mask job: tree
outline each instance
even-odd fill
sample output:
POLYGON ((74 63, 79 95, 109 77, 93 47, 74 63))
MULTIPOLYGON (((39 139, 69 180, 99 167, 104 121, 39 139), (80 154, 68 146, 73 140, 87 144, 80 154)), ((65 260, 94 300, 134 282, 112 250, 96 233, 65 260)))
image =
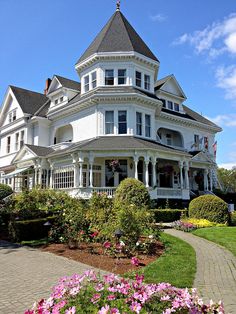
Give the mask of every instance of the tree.
POLYGON ((224 168, 218 168, 218 178, 222 185, 223 191, 227 193, 228 192, 232 192, 232 193, 236 192, 236 167, 234 167, 230 170, 228 170, 224 168))

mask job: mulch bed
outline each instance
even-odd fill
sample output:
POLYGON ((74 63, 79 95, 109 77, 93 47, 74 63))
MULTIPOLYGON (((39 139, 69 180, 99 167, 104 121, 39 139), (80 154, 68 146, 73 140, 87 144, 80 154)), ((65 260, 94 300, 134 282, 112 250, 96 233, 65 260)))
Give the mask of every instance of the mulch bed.
POLYGON ((48 252, 71 259, 97 268, 118 274, 123 274, 129 271, 136 270, 142 267, 146 266, 150 263, 156 260, 162 254, 164 250, 164 246, 161 242, 157 242, 155 247, 154 254, 148 255, 139 254, 138 257, 140 264, 138 267, 131 264, 131 259, 121 255, 117 257, 110 256, 104 254, 104 250, 101 244, 97 243, 81 243, 77 249, 70 249, 67 244, 49 244, 40 248, 43 251, 48 252))

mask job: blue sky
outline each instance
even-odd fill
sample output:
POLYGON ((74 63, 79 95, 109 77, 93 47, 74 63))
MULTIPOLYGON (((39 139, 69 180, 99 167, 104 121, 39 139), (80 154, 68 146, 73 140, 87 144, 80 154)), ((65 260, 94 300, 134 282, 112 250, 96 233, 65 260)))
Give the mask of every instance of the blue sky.
MULTIPOLYGON (((236 18, 236 6, 234 0, 217 1, 213 0, 180 0, 167 0, 163 1, 151 0, 121 0, 121 10, 161 62, 159 78, 172 73, 175 75, 188 98, 186 104, 223 127, 224 131, 217 135, 218 145, 217 160, 219 164, 228 167, 236 164, 236 18)), ((0 0, 0 100, 2 101, 8 85, 13 85, 41 92, 43 91, 46 78, 57 74, 77 80, 77 75, 74 69, 74 64, 113 13, 115 9, 116 0, 89 0, 85 1, 77 0, 0 0)))

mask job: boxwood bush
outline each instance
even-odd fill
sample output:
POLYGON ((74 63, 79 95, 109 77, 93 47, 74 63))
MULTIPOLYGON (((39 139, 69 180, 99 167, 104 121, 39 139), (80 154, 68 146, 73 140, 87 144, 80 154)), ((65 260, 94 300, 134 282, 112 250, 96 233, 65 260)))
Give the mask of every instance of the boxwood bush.
POLYGON ((181 217, 186 216, 187 216, 188 212, 187 209, 183 210, 179 209, 152 209, 151 211, 153 212, 154 216, 155 222, 159 223, 160 222, 172 222, 178 220, 180 220, 181 217))
POLYGON ((0 200, 1 200, 10 195, 14 192, 13 191, 11 187, 5 184, 0 184, 0 200))
POLYGON ((227 223, 229 219, 228 208, 228 206, 226 202, 225 202, 220 198, 216 196, 212 195, 204 195, 196 198, 191 201, 189 205, 189 217, 191 218, 206 219, 212 222, 221 223, 227 223))
POLYGON ((138 180, 137 180, 133 178, 125 178, 119 185, 116 190, 115 196, 114 199, 114 207, 118 207, 125 202, 127 204, 132 204, 136 206, 149 206, 150 202, 150 196, 148 191, 144 184, 138 180))
POLYGON ((35 240, 47 237, 49 231, 48 227, 44 226, 44 225, 48 220, 52 225, 56 217, 53 216, 51 217, 37 219, 20 221, 16 220, 14 221, 10 221, 8 229, 9 229, 9 234, 10 238, 14 241, 19 242, 23 240, 35 240))

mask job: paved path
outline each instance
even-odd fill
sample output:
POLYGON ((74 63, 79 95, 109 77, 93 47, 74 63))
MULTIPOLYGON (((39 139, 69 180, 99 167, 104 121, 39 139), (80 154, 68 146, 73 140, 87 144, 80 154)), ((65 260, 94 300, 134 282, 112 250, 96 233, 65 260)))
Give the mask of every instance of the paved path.
POLYGON ((185 232, 179 231, 172 229, 166 229, 165 232, 169 234, 180 238, 190 244, 196 250, 197 264, 197 271, 194 283, 194 287, 196 287, 205 300, 208 301, 211 299, 214 301, 223 300, 227 314, 236 314, 236 258, 232 253, 220 246, 212 242, 185 232))
POLYGON ((51 287, 56 284, 59 278, 65 275, 71 275, 75 273, 81 273, 87 269, 92 268, 86 265, 61 257, 52 254, 29 248, 16 246, 2 241, 0 241, 0 314, 23 314, 25 310, 32 306, 35 301, 45 297, 49 297, 51 287))

